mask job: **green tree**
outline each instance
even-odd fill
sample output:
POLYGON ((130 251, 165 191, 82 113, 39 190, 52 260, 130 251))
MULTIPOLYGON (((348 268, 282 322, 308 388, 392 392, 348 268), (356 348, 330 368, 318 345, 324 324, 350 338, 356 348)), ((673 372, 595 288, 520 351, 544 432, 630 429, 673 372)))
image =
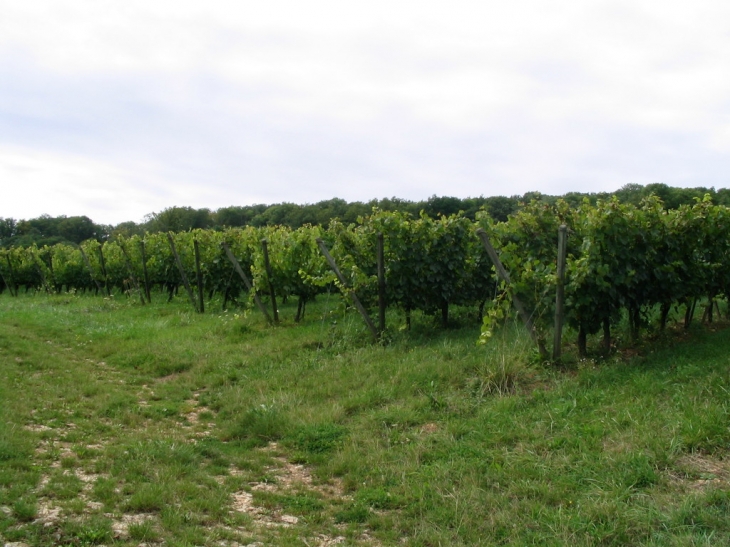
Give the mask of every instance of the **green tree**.
POLYGON ((66 240, 77 244, 88 239, 96 238, 97 234, 97 227, 92 220, 85 216, 74 216, 76 217, 63 218, 58 223, 56 228, 59 235, 66 240))
POLYGON ((213 224, 211 213, 208 208, 195 209, 191 207, 170 207, 159 213, 153 213, 147 216, 146 227, 151 232, 182 232, 194 229, 199 229, 210 228, 213 224))

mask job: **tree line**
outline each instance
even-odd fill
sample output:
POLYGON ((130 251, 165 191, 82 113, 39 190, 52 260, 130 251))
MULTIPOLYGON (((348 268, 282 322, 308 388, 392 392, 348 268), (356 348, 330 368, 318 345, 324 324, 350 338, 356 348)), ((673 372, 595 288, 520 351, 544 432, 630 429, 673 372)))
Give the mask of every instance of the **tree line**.
POLYGON ((263 204, 224 207, 216 210, 177 206, 151 213, 140 223, 129 221, 114 225, 94 223, 88 216, 41 216, 27 221, 0 217, 0 248, 53 245, 57 243, 80 243, 92 238, 100 242, 150 233, 171 232, 178 233, 198 229, 223 230, 227 228, 248 227, 284 226, 294 229, 307 225, 327 227, 334 218, 345 224, 356 223, 358 218, 370 215, 374 209, 389 212, 401 212, 417 217, 422 213, 433 219, 459 213, 473 221, 479 211, 486 211, 494 221, 504 222, 528 203, 535 201, 551 205, 561 199, 572 207, 578 207, 586 198, 591 203, 615 197, 622 203, 637 205, 649 195, 658 195, 667 210, 676 209, 683 205, 690 205, 709 193, 713 203, 730 206, 730 189, 697 188, 678 188, 659 183, 646 185, 628 184, 614 192, 590 193, 573 192, 560 196, 545 195, 538 192, 529 192, 523 195, 462 198, 435 195, 426 200, 412 201, 396 198, 375 199, 367 202, 350 202, 337 198, 310 204, 281 203, 269 205, 263 204))

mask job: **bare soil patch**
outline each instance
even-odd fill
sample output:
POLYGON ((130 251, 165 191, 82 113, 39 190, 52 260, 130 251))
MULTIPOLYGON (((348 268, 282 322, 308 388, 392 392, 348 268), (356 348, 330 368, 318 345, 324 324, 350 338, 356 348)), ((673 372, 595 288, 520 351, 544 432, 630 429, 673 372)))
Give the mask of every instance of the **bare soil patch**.
POLYGON ((730 487, 730 459, 727 459, 700 453, 686 454, 678 459, 675 466, 675 470, 671 475, 674 482, 689 490, 701 490, 714 487, 725 488, 730 487))

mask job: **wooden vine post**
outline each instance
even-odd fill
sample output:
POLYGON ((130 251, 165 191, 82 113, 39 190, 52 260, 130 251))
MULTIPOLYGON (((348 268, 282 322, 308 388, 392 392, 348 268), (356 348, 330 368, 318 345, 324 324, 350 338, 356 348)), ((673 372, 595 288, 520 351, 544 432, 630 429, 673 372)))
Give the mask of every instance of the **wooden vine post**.
POLYGON ((14 277, 14 272, 10 258, 9 253, 6 252, 5 255, 9 270, 9 280, 11 283, 11 285, 8 285, 11 290, 11 294, 13 294, 12 290, 14 286, 15 293, 14 296, 17 297, 18 295, 18 288, 15 284, 14 277))
POLYGON ((94 276, 93 270, 90 263, 88 257, 81 246, 78 246, 84 262, 89 272, 91 278, 96 285, 99 292, 103 292, 102 286, 99 282, 94 276))
POLYGON ((173 238, 171 233, 169 231, 167 234, 168 241, 175 260, 185 288, 188 295, 191 303, 193 307, 196 311, 199 311, 197 307, 196 301, 179 255, 177 252, 173 238))
POLYGON ((557 277, 555 317, 554 337, 553 346, 553 360, 557 361, 561 358, 562 331, 564 320, 564 290, 567 244, 567 226, 562 224, 559 228, 558 237, 557 277))
POLYGON ((204 303, 203 284, 203 280, 200 263, 200 258, 199 245, 197 240, 193 240, 195 260, 196 272, 196 278, 198 290, 198 301, 199 309, 200 313, 204 313, 204 303))
POLYGON ((353 303, 365 322, 373 337, 376 341, 378 338, 378 331, 372 321, 367 312, 359 300, 354 290, 347 290, 348 286, 346 280, 338 268, 336 263, 330 254, 325 244, 321 238, 317 238, 316 241, 323 255, 343 287, 343 292, 352 299, 353 303))
POLYGON ((3 274, 1 270, 0 271, 0 276, 5 286, 7 286, 11 296, 15 296, 13 289, 9 283, 5 275, 3 274))
POLYGON ((384 263, 384 237, 382 233, 378 233, 377 238, 377 264, 378 286, 379 321, 379 333, 382 335, 386 328, 386 289, 384 263))
POLYGON ((151 303, 151 295, 149 278, 147 266, 146 248, 144 240, 140 240, 140 245, 142 261, 144 281, 145 288, 145 292, 148 302, 151 303))
POLYGON ((241 278, 249 291, 253 296, 255 303, 266 319, 269 324, 273 323, 272 319, 267 310, 259 298, 257 293, 248 277, 243 270, 226 242, 222 242, 221 244, 229 260, 233 265, 235 270, 241 278))
POLYGON ((224 295, 222 305, 222 311, 226 311, 230 293, 231 283, 233 276, 235 272, 235 269, 231 271, 231 272, 227 280, 224 291, 224 295))
POLYGON ((2 270, 0 270, 0 276, 2 279, 4 284, 7 286, 11 296, 17 296, 17 294, 14 294, 13 288, 8 279, 2 272, 2 270))
POLYGON ((270 297, 272 305, 274 322, 277 323, 279 322, 278 312, 276 303, 274 286, 272 280, 272 272, 269 259, 268 248, 268 242, 266 238, 261 240, 261 244, 263 253, 265 269, 267 274, 270 297))
POLYGON ((38 263, 38 258, 31 249, 30 253, 33 260, 33 264, 35 265, 36 270, 40 277, 42 285, 45 290, 47 294, 50 294, 51 292, 47 283, 46 277, 41 267, 38 263))
POLYGON ((58 293, 62 289, 58 285, 56 281, 55 274, 53 266, 53 257, 52 250, 49 249, 44 255, 47 259, 47 263, 44 257, 42 259, 47 266, 49 271, 51 282, 53 288, 53 292, 58 293))
MULTIPOLYGON (((543 340, 538 335, 531 317, 526 311, 520 299, 514 294, 512 294, 512 301, 518 313, 529 333, 531 337, 538 347, 540 354, 543 359, 547 359, 548 353, 543 340)), ((501 262, 496 251, 492 245, 487 234, 482 228, 478 228, 476 232, 482 242, 484 247, 493 263, 499 277, 509 286, 511 282, 508 274, 501 262)))
POLYGON ((15 284, 14 277, 14 272, 8 251, 4 252, 8 267, 8 278, 3 277, 11 295, 17 297, 18 295, 18 288, 15 284))
POLYGON ((111 296, 111 293, 108 280, 108 276, 107 271, 105 265, 105 260, 103 252, 103 247, 104 243, 101 243, 98 249, 99 253, 100 263, 102 273, 107 294, 108 297, 111 296))
POLYGON ((121 250, 124 257, 126 267, 131 279, 135 289, 139 294, 142 305, 145 305, 145 298, 143 293, 140 288, 136 275, 134 273, 131 261, 129 256, 124 246, 120 240, 119 245, 121 250))

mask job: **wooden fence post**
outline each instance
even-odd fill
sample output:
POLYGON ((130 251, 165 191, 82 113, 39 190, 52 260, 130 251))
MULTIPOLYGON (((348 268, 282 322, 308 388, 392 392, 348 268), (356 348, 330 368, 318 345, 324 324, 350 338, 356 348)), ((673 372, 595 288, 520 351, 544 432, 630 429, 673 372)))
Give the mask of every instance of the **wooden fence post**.
MULTIPOLYGON (((58 285, 56 281, 55 274, 53 266, 53 257, 52 250, 49 249, 45 255, 48 258, 47 263, 51 280, 51 283, 53 287, 53 292, 60 293, 62 288, 58 285)), ((42 258, 43 261, 46 262, 45 258, 42 258)))
POLYGON ((267 273, 271 303, 272 305, 274 322, 277 323, 279 322, 278 312, 275 295, 275 290, 272 279, 272 272, 269 259, 268 248, 268 242, 266 238, 261 240, 261 244, 263 253, 265 269, 267 273))
POLYGON ((381 335, 386 330, 386 290, 384 264, 384 237, 382 233, 378 233, 377 238, 377 264, 378 286, 379 321, 379 331, 381 335))
POLYGON ((241 267, 240 264, 233 254, 226 242, 222 242, 221 245, 225 251, 229 260, 233 265, 235 270, 241 278, 249 291, 252 293, 255 303, 266 319, 269 324, 273 323, 272 319, 265 307, 258 296, 251 282, 241 267))
POLYGON ((101 243, 98 249, 99 253, 101 270, 104 280, 104 284, 108 298, 111 294, 109 284, 107 271, 105 265, 105 261, 103 251, 103 247, 104 243, 101 243))
POLYGON ((185 272, 183 265, 175 247, 174 241, 171 233, 169 231, 167 234, 168 241, 175 259, 180 274, 185 288, 188 294, 191 303, 194 309, 198 312, 199 311, 196 304, 195 298, 192 291, 189 281, 185 272))
MULTIPOLYGON (((323 255, 345 290, 348 286, 346 280, 338 268, 336 263, 330 254, 325 244, 321 238, 317 238, 316 241, 323 255)), ((346 293, 350 296, 357 310, 361 315, 364 320, 374 339, 378 340, 378 332, 375 326, 353 290, 346 293)))
POLYGON ((197 240, 193 240, 194 248, 195 259, 196 273, 196 278, 198 290, 198 294, 199 312, 204 314, 204 302, 203 285, 203 281, 200 263, 199 245, 197 240))
POLYGON ((98 280, 94 277, 94 273, 87 255, 86 254, 80 244, 78 247, 80 251, 85 264, 89 272, 90 276, 92 280, 96 285, 99 292, 103 292, 101 285, 98 280))
POLYGON ((5 255, 9 270, 8 275, 8 281, 11 283, 6 282, 10 291, 11 295, 17 297, 18 295, 18 288, 15 284, 14 277, 14 272, 8 251, 5 255))
POLYGON ((558 237, 557 277, 555 320, 553 348, 553 360, 558 361, 561 356, 562 331, 564 320, 564 286, 567 248, 567 226, 562 224, 559 228, 558 237))
POLYGON ((126 267, 134 285, 135 289, 139 294, 142 305, 145 305, 145 298, 143 293, 140 287, 136 276, 134 273, 131 261, 129 256, 124 246, 120 240, 119 245, 125 260, 126 267))
POLYGON ((147 298, 148 302, 151 303, 151 295, 149 278, 147 266, 146 249, 144 240, 140 240, 141 253, 144 279, 145 291, 147 298))
POLYGON ((13 288, 6 277, 2 272, 2 270, 0 270, 0 277, 1 277, 4 284, 6 285, 11 296, 16 296, 14 293, 13 288))
MULTIPOLYGON (((538 335, 531 317, 525 309, 520 299, 514 294, 512 294, 512 301, 519 315, 533 340, 538 347, 540 354, 543 359, 547 359, 548 355, 544 342, 538 335)), ((510 282, 509 275, 500 261, 497 253, 489 240, 488 236, 482 228, 478 228, 476 232, 482 242, 484 247, 493 263, 500 278, 509 286, 510 282)))
POLYGON ((35 254, 31 248, 30 253, 33 260, 36 270, 40 277, 42 285, 48 295, 51 293, 47 283, 46 277, 41 267, 38 263, 39 258, 35 254))

